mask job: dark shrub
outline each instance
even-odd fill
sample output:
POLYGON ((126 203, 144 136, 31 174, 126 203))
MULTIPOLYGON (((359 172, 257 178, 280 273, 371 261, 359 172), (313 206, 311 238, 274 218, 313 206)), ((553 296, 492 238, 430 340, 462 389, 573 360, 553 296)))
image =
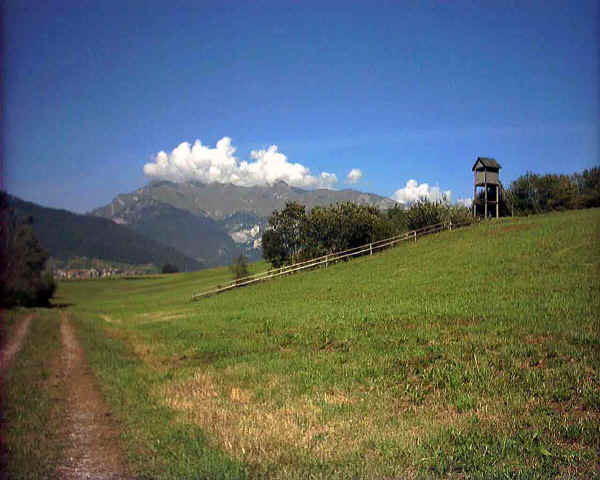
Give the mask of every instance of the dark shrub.
POLYGON ((233 273, 236 280, 238 280, 248 276, 249 275, 248 264, 248 259, 244 254, 240 254, 239 256, 234 259, 230 268, 231 272, 233 273))
POLYGON ((162 273, 167 274, 178 273, 179 271, 178 267, 175 265, 168 263, 162 267, 162 273))

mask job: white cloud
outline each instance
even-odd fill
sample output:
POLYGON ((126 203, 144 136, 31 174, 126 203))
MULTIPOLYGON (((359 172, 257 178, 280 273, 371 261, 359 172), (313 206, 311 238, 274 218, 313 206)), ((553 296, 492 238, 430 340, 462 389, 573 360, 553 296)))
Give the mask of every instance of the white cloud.
POLYGON ((322 188, 331 188, 336 184, 338 180, 336 175, 332 173, 324 172, 322 172, 319 176, 317 186, 321 187, 322 188))
POLYGON ((461 199, 457 199, 456 203, 459 205, 467 207, 467 208, 471 208, 472 206, 473 199, 471 198, 459 198, 461 199))
POLYGON ((351 184, 355 184, 359 182, 363 175, 362 171, 360 169, 354 168, 350 170, 350 171, 347 175, 346 179, 346 183, 351 184))
POLYGON ((451 200, 451 191, 449 190, 442 192, 439 186, 430 187, 426 182, 419 185, 416 180, 412 179, 407 182, 405 187, 398 190, 393 194, 391 198, 402 204, 409 204, 422 199, 426 199, 433 202, 437 202, 441 201, 449 203, 451 200))
POLYGON ((159 152, 150 163, 144 165, 144 173, 147 177, 164 179, 180 182, 191 180, 196 180, 205 183, 230 183, 240 186, 251 186, 271 184, 281 180, 293 186, 311 188, 331 188, 338 182, 335 174, 324 172, 317 176, 313 176, 308 168, 298 163, 291 163, 283 153, 279 151, 277 145, 271 145, 268 149, 255 150, 250 153, 251 161, 241 161, 234 155, 236 150, 233 146, 229 137, 224 137, 216 143, 216 148, 205 146, 197 139, 192 146, 187 142, 183 142, 169 154, 163 151, 159 152))

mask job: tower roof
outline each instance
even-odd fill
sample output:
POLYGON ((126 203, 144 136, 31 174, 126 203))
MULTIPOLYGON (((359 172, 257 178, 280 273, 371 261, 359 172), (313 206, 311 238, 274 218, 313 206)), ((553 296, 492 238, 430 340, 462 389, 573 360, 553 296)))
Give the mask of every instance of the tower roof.
POLYGON ((502 167, 501 166, 494 158, 482 157, 478 157, 476 162, 475 163, 472 168, 472 172, 476 167, 478 163, 481 163, 485 168, 490 169, 494 169, 498 170, 502 167))

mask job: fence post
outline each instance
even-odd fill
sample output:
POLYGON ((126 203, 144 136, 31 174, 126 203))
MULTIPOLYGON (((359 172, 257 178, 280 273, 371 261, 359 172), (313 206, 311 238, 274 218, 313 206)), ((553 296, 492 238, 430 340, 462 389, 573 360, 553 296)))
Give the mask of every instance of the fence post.
POLYGON ((370 248, 370 254, 371 256, 373 252, 372 251, 372 243, 369 244, 370 248))
POLYGON ((327 269, 328 266, 328 254, 326 254, 325 259, 325 265, 327 269))
POLYGON ((413 231, 414 242, 416 245, 417 237, 417 232, 415 231, 413 231))
POLYGON ((452 222, 450 219, 449 225, 449 229, 451 232, 452 228, 452 222))

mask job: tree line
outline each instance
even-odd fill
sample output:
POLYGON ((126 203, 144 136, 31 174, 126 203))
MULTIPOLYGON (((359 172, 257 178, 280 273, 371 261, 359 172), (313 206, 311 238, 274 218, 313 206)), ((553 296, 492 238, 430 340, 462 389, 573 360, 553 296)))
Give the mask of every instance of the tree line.
POLYGON ((262 237, 263 257, 276 268, 289 264, 357 247, 388 238, 401 233, 434 224, 450 222, 457 223, 469 223, 473 220, 470 210, 463 206, 455 206, 442 202, 431 202, 423 199, 416 202, 406 209, 398 205, 384 212, 380 211, 375 207, 346 202, 324 207, 318 206, 308 211, 304 205, 296 202, 288 202, 283 209, 274 211, 273 215, 269 218, 268 227, 262 237))
POLYGON ((511 203, 514 209, 514 213, 518 215, 527 215, 559 210, 575 209, 596 207, 600 207, 600 167, 597 166, 572 175, 556 174, 549 174, 541 175, 529 172, 521 176, 511 183, 510 187, 507 191, 507 201, 511 203))
MULTIPOLYGON (((413 203, 407 208, 398 204, 385 212, 379 211, 376 207, 345 202, 325 207, 314 207, 308 212, 306 206, 296 202, 289 202, 283 209, 274 211, 268 222, 268 226, 262 238, 263 257, 276 268, 289 264, 357 247, 381 240, 412 230, 441 223, 469 224, 474 220, 471 209, 463 206, 451 205, 446 201, 432 202, 424 198, 413 203)), ((596 207, 600 207, 600 167, 594 167, 572 175, 547 174, 540 175, 529 172, 514 180, 501 198, 500 215, 527 215, 559 210, 596 207)))

